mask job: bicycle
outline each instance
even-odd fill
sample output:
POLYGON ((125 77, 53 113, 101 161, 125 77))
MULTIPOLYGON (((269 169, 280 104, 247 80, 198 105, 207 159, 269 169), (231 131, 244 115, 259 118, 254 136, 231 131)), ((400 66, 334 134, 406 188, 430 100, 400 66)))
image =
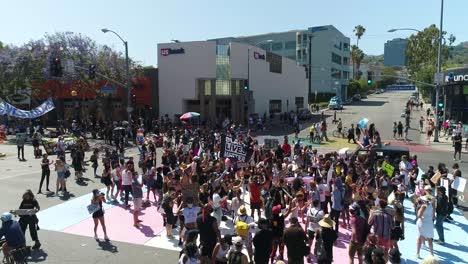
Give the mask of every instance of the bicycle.
MULTIPOLYGON (((18 248, 10 250, 9 254, 4 255, 2 263, 11 264, 26 264, 28 258, 31 254, 31 247, 29 246, 23 246, 18 248)), ((0 239, 0 247, 1 247, 6 243, 6 239, 2 239, 1 241, 0 239)))
POLYGON ((348 136, 348 129, 347 127, 343 127, 343 130, 342 128, 341 132, 337 129, 334 130, 332 134, 335 138, 339 138, 341 136, 343 138, 347 138, 348 136))

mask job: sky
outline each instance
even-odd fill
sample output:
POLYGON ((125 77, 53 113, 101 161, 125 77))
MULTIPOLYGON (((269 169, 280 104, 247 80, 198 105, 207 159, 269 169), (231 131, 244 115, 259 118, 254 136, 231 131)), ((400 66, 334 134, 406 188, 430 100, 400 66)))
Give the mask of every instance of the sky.
MULTIPOLYGON (((432 24, 439 25, 441 0, 355 0, 351 1, 339 0, 269 0, 164 0, 69 0, 65 1, 51 0, 0 0, 1 13, 0 18, 0 39, 3 43, 20 45, 32 39, 42 38, 46 32, 69 31, 86 35, 95 40, 98 44, 107 45, 123 52, 123 45, 117 37, 109 33, 105 34, 99 29, 108 28, 119 33, 129 44, 129 56, 145 66, 157 65, 157 43, 165 43, 175 39, 183 41, 191 41, 230 36, 242 36, 309 28, 307 27, 331 24, 351 39, 352 45, 357 42, 352 30, 360 23, 367 31, 358 44, 366 54, 375 55, 383 54, 385 42, 393 38, 404 38, 410 35, 411 31, 403 31, 392 33, 386 31, 392 28, 408 28, 422 29, 432 24)), ((456 36, 457 42, 468 41, 468 17, 465 12, 468 8, 468 0, 445 0, 444 13, 444 30, 456 36)))

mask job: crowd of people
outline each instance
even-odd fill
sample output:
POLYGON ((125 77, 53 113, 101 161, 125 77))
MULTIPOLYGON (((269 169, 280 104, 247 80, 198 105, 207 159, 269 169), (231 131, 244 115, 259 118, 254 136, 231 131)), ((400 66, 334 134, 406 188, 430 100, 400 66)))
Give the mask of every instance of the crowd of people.
MULTIPOLYGON (((179 263, 282 263, 287 259, 288 263, 303 263, 305 258, 309 263, 331 263, 338 258, 332 254, 339 237, 345 237, 343 230, 350 232, 348 252, 349 263, 376 263, 400 263, 401 255, 397 241, 405 240, 405 198, 413 202, 419 236, 415 242, 418 258, 422 243, 427 241, 431 256, 433 251, 434 226, 438 234, 437 244, 445 244, 443 224, 451 219, 450 215, 457 205, 457 193, 454 189, 447 190, 439 184, 443 178, 452 182, 462 174, 456 163, 451 174, 444 164, 438 164, 436 171, 432 167, 420 178, 417 156, 402 156, 392 175, 382 168, 383 162, 394 163, 389 157, 380 158, 371 157, 371 152, 352 156, 335 152, 320 153, 311 146, 303 146, 300 142, 291 145, 287 136, 277 148, 269 149, 259 143, 249 132, 239 126, 231 125, 223 129, 215 130, 202 126, 181 126, 154 132, 158 134, 164 132, 163 154, 158 157, 155 144, 150 139, 139 141, 140 160, 126 159, 124 153, 107 149, 102 153, 95 149, 90 159, 96 176, 100 162, 103 167, 101 181, 106 187, 106 194, 94 189, 89 210, 94 220, 95 239, 99 239, 98 228, 100 223, 106 241, 110 239, 106 229, 103 202, 121 203, 133 211, 133 226, 140 229, 139 211, 145 206, 156 206, 163 217, 167 239, 174 239, 173 231, 178 229, 181 250, 179 263), (239 160, 222 155, 222 141, 226 136, 243 146, 245 153, 251 153, 248 160, 239 160), (144 199, 143 186, 148 190, 144 199)), ((56 193, 66 190, 65 180, 71 172, 61 153, 55 164, 45 154, 41 161, 42 173, 39 194, 45 178, 47 191, 49 187, 50 166, 54 164, 57 175, 56 193)), ((367 129, 359 128, 359 135, 363 134, 362 145, 368 149, 383 144, 374 124, 367 129)), ((72 154, 75 176, 79 178, 84 168, 84 148, 72 154)), ((16 228, 10 215, 4 213, 0 237, 16 228)), ((34 230, 34 219, 28 221, 32 238, 41 246, 34 230)), ((24 243, 7 238, 6 248, 24 243)), ((22 198, 35 199, 31 191, 22 198)), ((29 203, 28 207, 39 208, 35 203, 29 203)), ((26 232, 26 225, 21 224, 22 233, 26 232)))

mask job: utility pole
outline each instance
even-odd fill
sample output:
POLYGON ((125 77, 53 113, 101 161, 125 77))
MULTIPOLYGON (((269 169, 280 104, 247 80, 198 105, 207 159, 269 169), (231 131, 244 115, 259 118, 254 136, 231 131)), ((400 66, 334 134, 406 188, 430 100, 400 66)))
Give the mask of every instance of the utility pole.
POLYGON ((312 66, 311 57, 312 37, 312 34, 309 33, 308 36, 308 104, 312 103, 311 102, 312 94, 312 85, 311 70, 312 66))
MULTIPOLYGON (((442 66, 442 45, 443 23, 443 12, 444 0, 441 0, 441 4, 440 23, 439 33, 438 48, 438 53, 437 72, 439 76, 443 70, 441 70, 442 66)), ((439 127, 440 121, 439 123, 438 108, 440 91, 440 87, 443 81, 444 80, 438 80, 436 84, 436 88, 435 117, 436 121, 434 137, 434 142, 439 142, 439 127)))

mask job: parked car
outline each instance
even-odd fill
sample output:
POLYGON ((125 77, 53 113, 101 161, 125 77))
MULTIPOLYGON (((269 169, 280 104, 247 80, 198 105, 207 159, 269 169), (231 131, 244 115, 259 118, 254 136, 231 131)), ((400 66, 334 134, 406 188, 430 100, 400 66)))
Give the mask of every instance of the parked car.
POLYGON ((298 109, 298 119, 301 120, 308 120, 312 118, 312 114, 309 109, 305 108, 300 108, 302 109, 298 109))
POLYGON ((354 96, 353 94, 353 98, 352 96, 353 101, 361 101, 361 95, 359 94, 355 94, 354 96))
POLYGON ((367 94, 365 93, 361 94, 360 93, 361 99, 366 99, 367 98, 367 94))
POLYGON ((381 93, 385 93, 386 90, 384 89, 379 89, 381 93))
POLYGON ((329 103, 329 109, 336 110, 341 110, 343 109, 343 105, 341 101, 342 100, 339 100, 332 98, 329 103))

